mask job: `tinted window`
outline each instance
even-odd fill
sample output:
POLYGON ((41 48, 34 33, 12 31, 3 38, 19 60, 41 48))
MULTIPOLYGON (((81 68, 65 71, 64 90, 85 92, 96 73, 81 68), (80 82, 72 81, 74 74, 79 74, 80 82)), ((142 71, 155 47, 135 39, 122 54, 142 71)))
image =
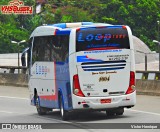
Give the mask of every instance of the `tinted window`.
POLYGON ((69 51, 69 36, 65 35, 60 35, 58 36, 46 36, 36 37, 34 38, 33 49, 33 57, 32 62, 34 63, 36 61, 65 61, 69 51))
POLYGON ((77 32, 76 37, 76 49, 77 53, 79 51, 92 50, 109 49, 125 48, 128 49, 130 48, 128 34, 126 29, 122 28, 92 28, 88 29, 81 29, 81 30, 77 32))
POLYGON ((49 48, 48 44, 49 45, 48 41, 48 37, 36 37, 34 38, 33 49, 33 63, 36 61, 45 61, 49 60, 49 53, 48 52, 49 48))
POLYGON ((60 62, 64 61, 62 62, 66 61, 68 55, 69 49, 69 36, 67 35, 61 35, 57 36, 54 36, 54 38, 52 38, 51 45, 51 60, 56 61, 62 61, 60 62))

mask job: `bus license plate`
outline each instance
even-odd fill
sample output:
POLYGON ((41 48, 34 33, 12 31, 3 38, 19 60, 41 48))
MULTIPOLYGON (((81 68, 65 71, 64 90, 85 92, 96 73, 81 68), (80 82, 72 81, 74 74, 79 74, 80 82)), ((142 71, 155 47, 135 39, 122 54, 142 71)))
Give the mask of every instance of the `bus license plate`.
POLYGON ((101 99, 101 101, 100 99, 101 103, 111 103, 111 99, 101 99))

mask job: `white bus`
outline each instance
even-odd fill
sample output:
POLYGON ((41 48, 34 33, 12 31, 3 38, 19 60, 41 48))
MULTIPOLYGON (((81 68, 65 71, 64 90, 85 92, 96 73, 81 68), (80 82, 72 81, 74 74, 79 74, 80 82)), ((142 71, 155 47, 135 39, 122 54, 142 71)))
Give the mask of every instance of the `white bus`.
POLYGON ((29 87, 31 103, 32 105, 36 106, 38 114, 42 115, 54 109, 60 109, 61 116, 63 120, 67 120, 72 112, 75 111, 91 110, 106 111, 106 115, 122 115, 124 112, 124 108, 130 108, 134 106, 136 102, 135 77, 135 69, 134 50, 131 31, 128 26, 118 25, 96 24, 89 22, 83 22, 79 23, 63 23, 37 27, 30 36, 30 72, 29 87))

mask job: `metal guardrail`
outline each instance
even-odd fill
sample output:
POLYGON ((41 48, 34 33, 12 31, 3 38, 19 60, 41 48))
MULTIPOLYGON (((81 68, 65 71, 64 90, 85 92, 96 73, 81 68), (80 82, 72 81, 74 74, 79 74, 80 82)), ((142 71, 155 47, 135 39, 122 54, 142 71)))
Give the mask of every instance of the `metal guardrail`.
MULTIPOLYGON (((160 72, 158 71, 136 71, 136 79, 149 80, 160 80, 160 72)), ((0 66, 0 68, 5 69, 9 69, 9 73, 15 73, 15 69, 20 69, 21 70, 21 74, 27 74, 27 69, 29 68, 22 66, 17 67, 19 66, 0 66)))
MULTIPOLYGON (((17 67, 19 66, 0 66, 0 68, 5 69, 9 69, 9 73, 15 73, 15 69, 21 70, 22 75, 23 74, 26 74, 27 70, 27 67, 21 66, 17 67)), ((19 73, 19 72, 18 71, 18 73, 19 73)))
MULTIPOLYGON (((149 55, 150 55, 154 56, 155 61, 154 59, 155 62, 156 58, 156 54, 160 54, 159 53, 151 52, 144 52, 139 50, 135 50, 135 52, 139 53, 144 54, 144 59, 145 71, 148 71, 148 63, 151 62, 152 62, 150 58, 150 61, 148 61, 149 55)), ((160 65, 159 63, 159 68, 158 68, 160 71, 160 65)), ((152 57, 152 58, 153 58, 154 57, 152 57)), ((150 57, 151 57, 151 56, 150 56, 150 57)))
POLYGON ((160 71, 136 71, 136 79, 149 80, 160 80, 160 71))

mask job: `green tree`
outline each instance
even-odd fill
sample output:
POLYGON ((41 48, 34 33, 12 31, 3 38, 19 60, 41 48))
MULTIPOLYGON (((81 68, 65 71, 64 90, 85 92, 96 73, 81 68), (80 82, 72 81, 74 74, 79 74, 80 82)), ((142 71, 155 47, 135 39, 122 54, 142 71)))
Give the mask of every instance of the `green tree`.
MULTIPOLYGON (((30 29, 26 26, 28 21, 31 20, 32 16, 30 15, 18 15, 10 14, 12 15, 7 15, 0 13, 0 46, 0 53, 9 53, 16 52, 18 51, 17 44, 13 44, 12 45, 11 40, 18 41, 24 40, 28 40, 30 32, 30 29)), ((25 5, 32 5, 34 4, 34 0, 24 0, 25 5)), ((0 5, 8 5, 8 2, 11 0, 1 0, 0 5)), ((25 44, 21 44, 20 46, 20 50, 24 50, 23 49, 28 46, 25 44)), ((33 23, 30 23, 30 27, 33 27, 33 23)))
POLYGON ((142 40, 153 50, 155 50, 152 40, 157 38, 157 32, 156 21, 160 19, 160 11, 159 7, 160 5, 160 1, 158 0, 151 0, 153 1, 147 0, 129 0, 131 1, 125 0, 100 0, 101 5, 98 12, 99 12, 99 15, 98 20, 108 23, 115 24, 121 24, 128 25, 130 26, 132 30, 134 35, 138 37, 142 40))
MULTIPOLYGON (((128 25, 131 27, 133 34, 141 39, 153 50, 155 50, 155 44, 151 41, 154 39, 160 39, 158 36, 157 25, 157 20, 160 20, 160 1, 158 0, 118 0, 47 0, 48 2, 44 5, 40 14, 26 15, 6 15, 0 14, 0 53, 5 52, 17 52, 17 46, 9 42, 12 40, 20 41, 24 39, 28 40, 29 36, 34 29, 38 26, 45 24, 51 24, 63 22, 75 22, 82 21, 103 22, 113 24, 118 24, 128 25)), ((23 0, 25 5, 34 6, 35 10, 35 0, 23 0)), ((11 0, 1 0, 0 5, 6 5, 11 0)), ((21 46, 21 48, 25 48, 26 44, 21 46)))

